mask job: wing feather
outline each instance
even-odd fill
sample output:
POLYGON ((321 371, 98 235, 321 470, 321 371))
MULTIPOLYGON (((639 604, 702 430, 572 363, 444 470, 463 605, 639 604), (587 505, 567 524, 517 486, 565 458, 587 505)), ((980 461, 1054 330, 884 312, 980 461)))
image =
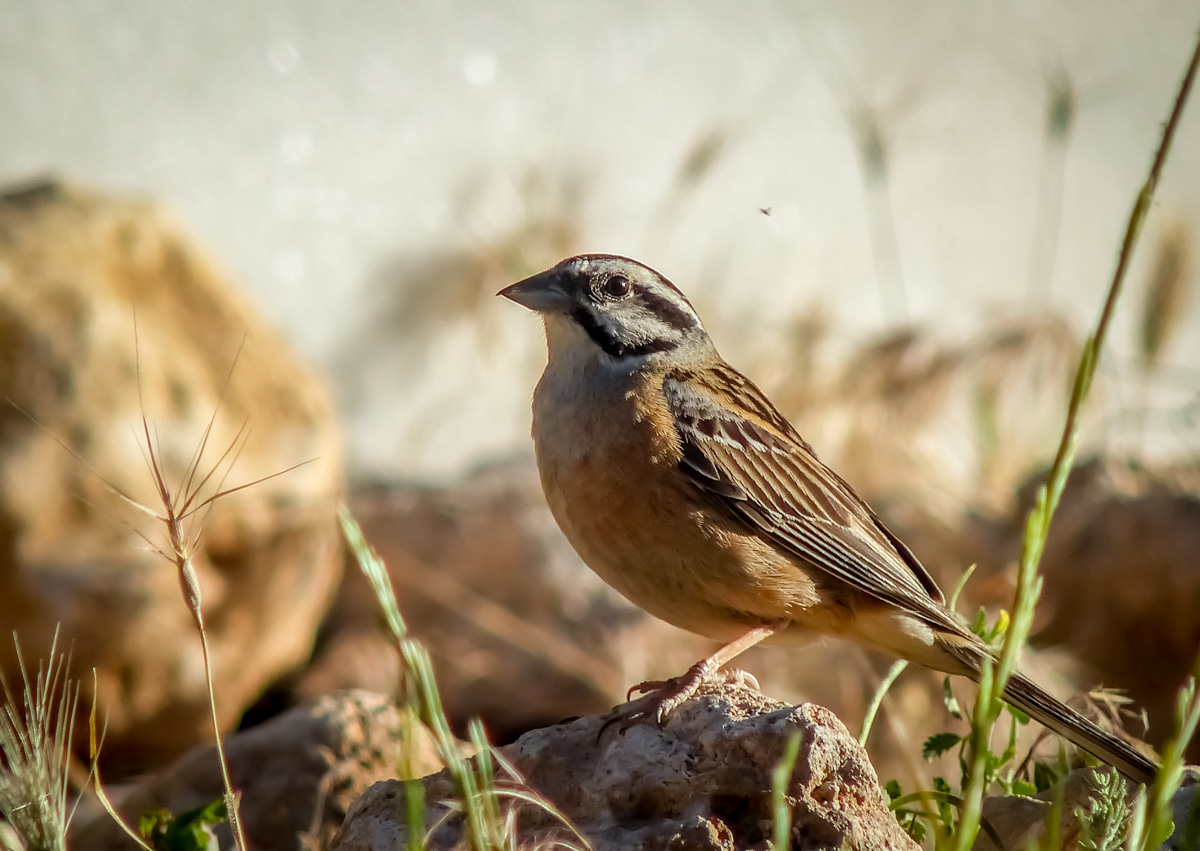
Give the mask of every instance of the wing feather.
POLYGON ((753 383, 723 363, 700 380, 678 373, 667 374, 662 387, 682 445, 681 468, 711 496, 782 547, 852 587, 939 624, 957 628, 942 605, 944 598, 930 574, 840 477, 819 461, 812 449, 753 383))

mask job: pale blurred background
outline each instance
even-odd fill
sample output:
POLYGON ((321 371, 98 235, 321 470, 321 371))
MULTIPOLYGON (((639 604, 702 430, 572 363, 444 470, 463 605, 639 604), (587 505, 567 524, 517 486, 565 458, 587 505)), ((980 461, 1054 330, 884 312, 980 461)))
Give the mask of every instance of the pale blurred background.
MULTIPOLYGON (((330 374, 346 418, 352 474, 429 476, 458 471, 491 454, 527 449, 528 397, 542 357, 536 321, 491 295, 507 281, 580 250, 627 253, 658 267, 696 299, 726 356, 751 371, 788 373, 777 357, 798 320, 820 314, 834 346, 848 347, 908 321, 951 343, 968 339, 996 315, 1052 308, 1080 332, 1094 322, 1133 196, 1148 166, 1200 17, 1195 2, 843 2, 475 2, 209 2, 2 0, 0 20, 0 179, 14 181, 49 172, 109 189, 147 194, 168 204, 305 356, 330 374)), ((1186 253, 1200 215, 1200 110, 1186 116, 1131 278, 1133 291, 1146 279, 1157 239, 1172 228, 1186 253)), ((1183 304, 1145 442, 1170 454, 1189 442, 1200 343, 1194 299, 1183 304)), ((1134 291, 1121 315, 1108 372, 1118 378, 1136 356, 1134 291)))
MULTIPOLYGON (((977 562, 961 611, 1008 607, 1028 497, 1054 454, 1080 345, 1099 312, 1131 206, 1149 166, 1200 22, 1196 1, 837 2, 666 0, 659 2, 209 1, 0 0, 0 183, 17 184, 51 174, 117 197, 143 197, 172 210, 179 230, 140 205, 49 189, 0 199, 0 306, 21 305, 29 330, 0 360, 4 388, 111 477, 149 490, 136 444, 107 455, 144 411, 186 462, 214 407, 222 408, 211 447, 227 447, 244 415, 257 439, 228 480, 240 484, 319 455, 314 464, 221 501, 198 568, 214 636, 224 726, 247 725, 340 688, 395 689, 397 658, 378 630, 377 604, 343 556, 331 509, 342 496, 344 435, 351 507, 388 563, 414 634, 429 645, 454 723, 481 714, 498 742, 569 715, 606 711, 632 683, 680 672, 711 647, 634 611, 580 565, 548 516, 529 455, 529 399, 545 353, 536 318, 493 294, 507 284, 579 251, 627 253, 656 267, 691 295, 725 357, 756 379, 828 461, 870 501, 948 589, 977 562), (259 321, 217 299, 208 313, 190 308, 211 285, 202 257, 212 259, 322 377, 335 402, 259 321), (137 300, 148 403, 132 378, 132 308, 137 300), (217 395, 245 329, 250 339, 230 396, 217 395)), ((1021 663, 1063 697, 1100 684, 1122 686, 1151 713, 1154 742, 1166 736, 1175 693, 1200 641, 1195 553, 1200 545, 1200 263, 1200 103, 1186 113, 1139 247, 1085 424, 1081 461, 1047 549, 1035 646, 1021 663)), ((42 654, 60 621, 80 668, 99 666, 113 777, 158 766, 210 735, 196 643, 170 567, 152 570, 112 508, 80 513, 73 497, 101 486, 20 415, 0 416, 0 528, 22 559, 0 564, 0 626, 42 654)), ((887 661, 833 645, 811 654, 766 649, 745 658, 770 695, 824 703, 856 728, 887 661)), ((955 727, 940 707, 941 679, 913 671, 902 678, 870 751, 884 778, 907 773, 926 734, 955 727)))
MULTIPOLYGON (((0 404, 0 671, 14 682, 20 669, 4 635, 15 630, 32 660, 46 654, 59 627, 78 670, 98 669, 97 701, 108 715, 107 778, 155 771, 211 734, 199 646, 172 569, 141 546, 163 529, 107 496, 101 478, 155 503, 135 427, 145 413, 176 483, 214 415, 206 463, 234 444, 244 417, 252 434, 227 484, 288 472, 219 501, 196 557, 226 731, 350 687, 392 693, 400 667, 370 590, 344 554, 332 509, 344 498, 387 563, 412 633, 430 647, 444 702, 458 730, 478 715, 499 743, 564 717, 608 710, 634 682, 677 674, 713 648, 635 610, 581 565, 547 512, 531 457, 528 403, 545 355, 537 318, 494 294, 513 281, 581 251, 630 254, 661 270, 692 297, 723 354, 756 381, 949 589, 976 563, 958 607, 966 616, 1010 606, 1025 514, 1057 446, 1080 346, 1099 313, 1131 206, 1148 168, 1200 23, 1196 0, 1051 2, 577 2, 232 2, 0 0, 0 392, 35 419, 0 404), (227 394, 225 380, 243 335, 247 338, 227 394)), ((1149 711, 1151 742, 1168 736, 1176 692, 1200 647, 1200 296, 1200 105, 1192 100, 1157 192, 1085 418, 1079 463, 1048 541, 1028 671, 1063 698, 1114 685, 1149 711)), ((833 643, 809 653, 763 647, 744 658, 770 695, 822 703, 856 729, 889 661, 833 643)), ((869 746, 879 774, 928 787, 928 768, 916 757, 927 734, 963 728, 940 707, 941 677, 911 670, 895 685, 869 746)))

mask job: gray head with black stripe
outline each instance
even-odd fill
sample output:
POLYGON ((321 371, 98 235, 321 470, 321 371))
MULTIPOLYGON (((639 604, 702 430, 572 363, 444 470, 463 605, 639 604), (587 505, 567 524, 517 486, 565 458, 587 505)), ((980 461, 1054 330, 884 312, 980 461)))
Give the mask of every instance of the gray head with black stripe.
POLYGON ((555 333, 586 335, 602 358, 628 366, 651 360, 657 355, 685 347, 712 347, 699 318, 687 298, 667 279, 652 269, 632 259, 613 255, 589 254, 566 259, 550 269, 507 287, 500 294, 542 315, 546 322, 548 338, 553 350, 555 333))

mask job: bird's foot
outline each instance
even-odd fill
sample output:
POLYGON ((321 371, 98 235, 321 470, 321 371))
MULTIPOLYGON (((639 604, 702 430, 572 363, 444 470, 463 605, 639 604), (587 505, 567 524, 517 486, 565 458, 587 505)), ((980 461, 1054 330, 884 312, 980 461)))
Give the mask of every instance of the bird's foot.
POLYGON ((627 703, 623 706, 615 708, 602 725, 598 738, 612 726, 621 734, 636 724, 652 720, 661 727, 670 713, 690 699, 707 682, 717 681, 749 686, 758 689, 758 682, 750 673, 736 669, 724 670, 714 669, 707 659, 689 668, 683 675, 665 680, 647 681, 633 686, 627 693, 627 703), (634 694, 642 694, 639 698, 633 699, 634 694))
POLYGON ((669 714, 695 694, 703 683, 711 677, 714 672, 710 671, 708 665, 703 661, 691 667, 683 675, 666 680, 642 682, 630 688, 627 694, 628 705, 622 710, 622 715, 629 715, 632 720, 652 717, 661 726, 669 714), (636 700, 632 700, 635 694, 644 695, 636 700))
POLYGON ((705 660, 691 667, 683 675, 665 680, 647 681, 633 686, 627 694, 627 703, 614 709, 600 728, 598 739, 611 727, 622 733, 636 724, 652 720, 661 727, 669 714, 692 696, 712 673, 705 660), (643 695, 633 700, 635 694, 643 695))
POLYGON ((714 671, 703 671, 704 662, 700 662, 683 675, 666 680, 646 681, 633 686, 627 691, 626 701, 632 701, 634 694, 661 693, 684 685, 689 677, 696 676, 695 682, 686 693, 681 693, 677 700, 673 700, 666 711, 669 712, 688 699, 706 682, 719 682, 749 687, 761 691, 759 683, 753 675, 745 670, 733 668, 714 671))

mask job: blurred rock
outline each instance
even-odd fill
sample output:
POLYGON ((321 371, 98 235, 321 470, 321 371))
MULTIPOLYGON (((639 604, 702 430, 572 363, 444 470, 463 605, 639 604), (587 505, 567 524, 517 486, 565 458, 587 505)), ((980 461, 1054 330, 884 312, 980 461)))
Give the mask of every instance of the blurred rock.
MULTIPOLYGON (((375 781, 396 777, 398 768, 410 759, 417 777, 441 768, 428 733, 418 725, 419 741, 405 740, 402 711, 382 696, 360 691, 329 696, 310 706, 294 709, 264 724, 226 739, 225 746, 232 782, 241 795, 241 815, 247 840, 254 851, 292 851, 326 847, 353 801, 375 781)), ((223 795, 222 781, 214 747, 197 747, 162 772, 147 777, 116 795, 116 808, 135 829, 141 814, 161 807, 176 815, 209 803, 223 795)), ((137 848, 106 813, 93 804, 94 811, 77 820, 71 835, 71 847, 102 851, 137 848)), ((223 848, 231 843, 227 824, 216 830, 223 848)))
MULTIPOLYGON (((166 547, 164 524, 126 504, 113 489, 160 513, 162 507, 143 455, 145 414, 169 488, 200 494, 186 525, 201 587, 222 725, 228 729, 270 682, 306 659, 341 572, 341 552, 332 510, 342 487, 342 448, 331 400, 320 380, 155 205, 47 182, 0 196, 0 401, 0 492, 0 619, 4 633, 17 632, 27 660, 47 651, 57 623, 72 654, 73 672, 97 671, 100 714, 108 722, 103 757, 109 779, 163 762, 212 734, 200 644, 172 564, 146 546, 166 547), (307 460, 312 462, 201 507, 201 501, 219 490, 262 480, 307 460), (188 474, 193 457, 200 457, 198 474, 188 474)), ((19 677, 11 641, 0 641, 0 667, 11 680, 19 677)), ((82 707, 91 701, 92 678, 84 676, 82 707)), ((87 733, 81 725, 74 741, 86 751, 87 733)))
MULTIPOLYGON (((652 724, 635 725, 623 734, 610 730, 600 737, 604 716, 590 716, 529 733, 499 751, 529 788, 556 806, 597 849, 736 849, 764 847, 774 824, 770 782, 792 732, 801 733, 799 756, 786 792, 793 811, 792 844, 811 849, 917 849, 888 809, 866 754, 832 713, 814 704, 791 707, 739 685, 705 687, 702 696, 675 710, 662 729, 652 724)), ((393 851, 407 846, 403 783, 393 780, 375 784, 352 807, 332 846, 341 851, 393 851)), ((427 824, 435 825, 428 847, 437 849, 457 847, 462 837, 462 819, 441 803, 456 797, 446 771, 424 779, 427 824)), ((520 844, 556 838, 569 842, 572 836, 555 816, 538 807, 506 800, 518 810, 516 821, 520 844)))
MULTIPOLYGON (((369 541, 388 567, 402 612, 413 635, 430 649, 447 714, 460 725, 474 715, 483 718, 494 741, 506 741, 525 731, 571 716, 607 709, 636 680, 628 678, 626 655, 631 632, 652 619, 611 590, 578 559, 548 513, 531 456, 486 467, 452 484, 438 487, 393 484, 360 490, 351 499, 351 508, 369 541)), ((395 649, 380 630, 379 605, 357 567, 351 563, 327 623, 314 663, 295 686, 301 698, 353 686, 391 692, 399 680, 395 649)))
MULTIPOLYGON (((1092 671, 1092 680, 1126 690, 1135 704, 1146 709, 1150 719, 1150 741, 1159 744, 1171 734, 1176 694, 1200 653, 1200 573, 1196 562, 1200 547, 1200 479, 1194 468, 1155 471, 1109 458, 1081 464, 1072 473, 1051 530, 1041 567, 1046 582, 1038 610, 1036 645, 1067 649, 1092 671)), ((1193 742, 1191 756, 1200 759, 1200 742, 1193 742)))
POLYGON ((1161 845, 1161 851, 1196 851, 1200 846, 1200 766, 1185 766, 1181 785, 1171 800, 1173 817, 1175 828, 1171 836, 1161 845))

